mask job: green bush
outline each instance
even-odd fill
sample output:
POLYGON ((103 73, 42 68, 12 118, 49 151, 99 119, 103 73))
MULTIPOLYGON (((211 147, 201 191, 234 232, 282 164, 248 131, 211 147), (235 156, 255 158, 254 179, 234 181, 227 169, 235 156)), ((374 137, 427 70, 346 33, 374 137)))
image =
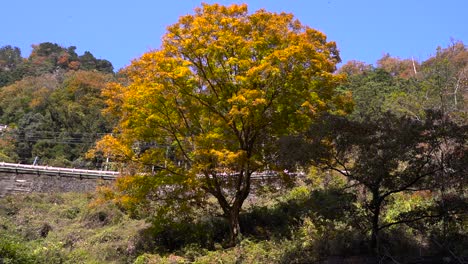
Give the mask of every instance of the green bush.
POLYGON ((65 217, 71 220, 75 219, 79 214, 81 211, 82 210, 78 207, 73 207, 66 209, 66 211, 64 213, 64 217, 65 217))
POLYGON ((186 259, 182 257, 175 255, 170 255, 166 257, 162 257, 158 255, 150 254, 144 254, 140 256, 132 263, 137 264, 183 264, 188 263, 186 259))
POLYGON ((190 219, 186 219, 174 222, 164 221, 159 222, 154 221, 151 228, 147 229, 142 235, 148 240, 152 241, 154 247, 160 252, 172 252, 176 250, 179 250, 190 245, 197 245, 202 248, 213 250, 216 243, 221 243, 228 233, 228 226, 224 219, 213 217, 215 218, 190 219))
POLYGON ((0 263, 19 264, 37 263, 36 257, 30 253, 31 249, 26 246, 25 242, 17 237, 7 234, 3 232, 0 232, 0 263))
POLYGON ((124 213, 120 210, 115 205, 110 203, 107 203, 101 206, 92 208, 85 212, 83 217, 82 222, 84 222, 85 226, 89 228, 95 228, 104 226, 109 225, 114 225, 122 221, 124 213))

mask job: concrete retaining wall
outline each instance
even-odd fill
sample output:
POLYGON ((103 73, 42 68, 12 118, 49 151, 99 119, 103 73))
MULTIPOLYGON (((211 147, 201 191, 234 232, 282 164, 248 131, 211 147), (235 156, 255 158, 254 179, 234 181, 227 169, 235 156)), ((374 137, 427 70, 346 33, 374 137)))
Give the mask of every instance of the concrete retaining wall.
POLYGON ((93 191, 100 184, 110 183, 108 181, 97 179, 84 179, 68 177, 41 175, 27 174, 19 174, 0 172, 0 197, 13 193, 32 192, 86 192, 93 191))

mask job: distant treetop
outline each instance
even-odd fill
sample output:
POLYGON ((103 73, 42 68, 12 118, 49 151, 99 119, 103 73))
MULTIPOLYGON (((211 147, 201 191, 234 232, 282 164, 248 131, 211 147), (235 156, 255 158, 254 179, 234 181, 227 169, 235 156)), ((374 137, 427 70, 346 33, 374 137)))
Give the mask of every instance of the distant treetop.
POLYGON ((76 52, 76 47, 72 46, 65 48, 55 43, 47 42, 32 45, 33 50, 27 59, 21 56, 21 50, 17 47, 13 47, 9 45, 0 48, 0 87, 6 86, 27 76, 38 76, 47 73, 52 73, 60 70, 65 71, 76 70, 97 71, 107 73, 113 73, 113 65, 107 60, 95 58, 91 52, 85 51, 83 55, 79 56, 76 52))

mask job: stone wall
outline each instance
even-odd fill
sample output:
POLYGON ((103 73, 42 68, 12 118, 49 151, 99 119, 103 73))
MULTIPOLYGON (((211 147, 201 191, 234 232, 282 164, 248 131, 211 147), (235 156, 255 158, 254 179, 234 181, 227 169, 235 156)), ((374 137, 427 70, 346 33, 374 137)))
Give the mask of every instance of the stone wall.
POLYGON ((99 184, 107 184, 111 182, 109 181, 98 179, 83 179, 71 177, 28 174, 20 174, 0 172, 0 197, 4 196, 8 194, 26 192, 45 192, 43 193, 52 192, 87 192, 95 190, 99 184))

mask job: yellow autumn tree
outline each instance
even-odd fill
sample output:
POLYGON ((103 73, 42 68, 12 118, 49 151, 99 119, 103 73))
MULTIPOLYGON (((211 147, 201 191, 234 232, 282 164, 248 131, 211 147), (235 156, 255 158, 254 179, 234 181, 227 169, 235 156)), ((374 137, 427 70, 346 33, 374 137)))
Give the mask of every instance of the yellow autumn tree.
MULTIPOLYGON (((234 245, 240 236, 239 213, 251 189, 252 173, 275 167, 274 151, 277 138, 306 129, 318 114, 325 111, 344 112, 350 110, 349 97, 338 94, 334 88, 342 81, 342 76, 333 74, 340 59, 335 43, 328 41, 323 33, 303 25, 290 14, 268 12, 263 9, 249 14, 246 4, 228 6, 203 4, 194 14, 182 16, 176 24, 169 26, 160 49, 148 52, 125 69, 130 81, 127 85, 111 84, 105 92, 108 97, 109 112, 121 118, 116 133, 103 139, 96 148, 127 163, 140 164, 140 172, 144 171, 144 166, 152 171, 151 188, 141 188, 147 191, 156 190, 162 186, 167 190, 172 190, 169 185, 191 186, 215 197, 230 226, 229 244, 234 245)), ((133 193, 121 184, 120 189, 127 195, 133 193)))

